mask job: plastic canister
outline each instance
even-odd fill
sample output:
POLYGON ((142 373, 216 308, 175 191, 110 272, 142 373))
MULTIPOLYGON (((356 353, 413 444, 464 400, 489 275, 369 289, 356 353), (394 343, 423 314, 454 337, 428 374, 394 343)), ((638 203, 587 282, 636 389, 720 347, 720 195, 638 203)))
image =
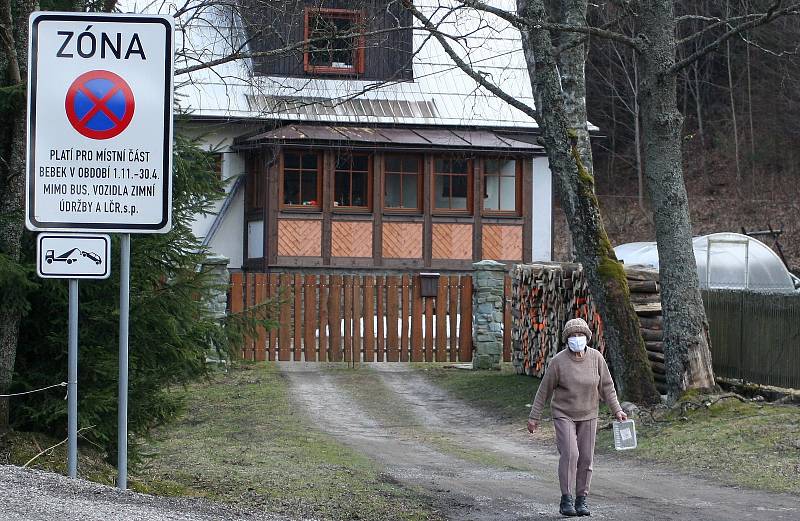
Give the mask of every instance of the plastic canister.
POLYGON ((621 422, 613 421, 613 428, 614 442, 616 450, 629 450, 637 448, 637 440, 635 427, 635 423, 633 419, 629 419, 621 422))

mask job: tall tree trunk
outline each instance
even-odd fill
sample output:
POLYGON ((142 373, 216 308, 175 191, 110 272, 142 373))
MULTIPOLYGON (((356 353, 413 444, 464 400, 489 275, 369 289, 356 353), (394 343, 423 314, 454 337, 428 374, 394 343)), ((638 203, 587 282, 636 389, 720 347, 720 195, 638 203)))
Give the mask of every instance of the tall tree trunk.
POLYGON ((683 119, 677 108, 675 75, 669 71, 675 60, 675 25, 672 0, 642 0, 639 18, 645 47, 640 54, 641 102, 644 137, 644 167, 654 217, 660 264, 666 365, 670 399, 675 400, 688 388, 713 388, 715 384, 710 351, 707 321, 700 292, 692 243, 692 231, 688 208, 688 200, 683 177, 681 147, 681 130, 683 119))
MULTIPOLYGON (((565 110, 568 123, 574 133, 576 146, 579 152, 583 164, 589 175, 594 175, 592 152, 587 122, 585 69, 587 48, 583 44, 574 47, 561 53, 558 60, 558 71, 560 75, 565 110)), ((560 11, 560 22, 572 26, 581 27, 586 26, 586 16, 588 0, 561 0, 560 11)), ((562 45, 569 45, 582 36, 575 33, 562 33, 562 45)))
MULTIPOLYGON (((733 134, 735 167, 736 175, 736 187, 737 193, 741 195, 741 172, 739 148, 739 135, 736 112, 735 93, 733 80, 731 54, 730 39, 726 43, 726 60, 728 83, 733 134)), ((726 17, 730 17, 730 6, 729 1, 726 4, 726 17)))
MULTIPOLYGON (((0 193, 0 251, 14 261, 19 261, 23 226, 26 148, 26 114, 24 104, 14 112, 8 123, 11 127, 9 139, 0 152, 4 155, 5 168, 0 169, 2 186, 0 193)), ((5 77, 1 76, 3 86, 19 86, 27 71, 28 17, 38 6, 37 1, 22 1, 12 5, 10 0, 0 0, 0 21, 2 25, 3 50, 6 66, 5 77), (9 35, 14 35, 10 45, 5 38, 9 35)), ((20 318, 20 310, 0 307, 0 394, 6 394, 12 381, 17 348, 20 318)), ((0 433, 9 429, 9 402, 7 398, 0 398, 0 433)))
MULTIPOLYGON (((640 333, 638 319, 629 300, 629 291, 623 268, 616 258, 604 228, 594 190, 594 179, 585 166, 567 115, 567 110, 549 33, 544 30, 526 31, 522 30, 523 47, 540 118, 543 136, 561 205, 567 217, 579 260, 584 266, 592 295, 601 311, 609 354, 609 359, 622 395, 633 402, 654 403, 659 400, 640 333)), ((518 14, 536 22, 544 22, 547 17, 542 0, 518 0, 518 14)))

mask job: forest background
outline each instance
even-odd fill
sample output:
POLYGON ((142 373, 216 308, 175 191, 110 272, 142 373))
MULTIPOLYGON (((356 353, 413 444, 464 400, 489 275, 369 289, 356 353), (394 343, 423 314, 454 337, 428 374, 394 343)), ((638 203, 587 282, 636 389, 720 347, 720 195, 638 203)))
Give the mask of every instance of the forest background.
MULTIPOLYGON (((684 175, 688 193, 694 236, 725 231, 784 229, 779 240, 791 271, 800 271, 800 187, 797 183, 800 154, 800 92, 797 87, 800 80, 800 18, 788 16, 734 38, 681 72, 678 81, 678 104, 685 118, 683 151, 684 175)), ((596 187, 609 237, 613 245, 637 241, 653 241, 655 236, 645 190, 641 182, 641 130, 636 83, 638 72, 634 52, 628 47, 612 40, 593 38, 586 63, 588 119, 601 130, 592 141, 596 187)), ((676 0, 676 16, 680 18, 678 39, 697 32, 704 23, 695 16, 727 18, 753 9, 749 1, 676 0)), ((555 259, 569 260, 568 232, 562 213, 556 210, 555 259)), ((589 25, 601 26, 619 16, 612 4, 604 3, 589 8, 589 25)), ((709 33, 678 49, 685 56, 711 43, 717 36, 709 33)), ((759 238, 772 247, 772 239, 759 238)))

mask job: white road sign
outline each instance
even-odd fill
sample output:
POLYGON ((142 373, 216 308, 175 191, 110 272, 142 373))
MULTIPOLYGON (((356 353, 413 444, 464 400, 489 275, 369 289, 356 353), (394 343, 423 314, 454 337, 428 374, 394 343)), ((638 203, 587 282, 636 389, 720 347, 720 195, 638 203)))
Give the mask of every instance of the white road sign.
POLYGON ((26 227, 31 230, 79 230, 128 233, 156 233, 169 231, 171 224, 171 177, 173 73, 174 53, 172 17, 156 16, 37 12, 30 16, 30 33, 28 95, 28 169, 26 199, 26 227))
POLYGON ((38 236, 37 245, 37 272, 40 277, 45 278, 106 279, 110 273, 110 235, 92 234, 75 234, 43 233, 38 236))

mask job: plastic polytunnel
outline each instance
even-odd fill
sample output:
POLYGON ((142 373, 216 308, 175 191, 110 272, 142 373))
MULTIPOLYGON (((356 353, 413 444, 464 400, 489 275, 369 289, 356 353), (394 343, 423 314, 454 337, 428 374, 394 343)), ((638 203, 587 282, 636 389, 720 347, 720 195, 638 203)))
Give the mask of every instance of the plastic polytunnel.
MULTIPOLYGON (((747 289, 755 291, 776 292, 795 292, 800 281, 790 273, 776 253, 761 241, 745 235, 734 233, 716 233, 692 239, 700 287, 704 289, 747 289)), ((659 269, 658 251, 655 242, 637 242, 620 245, 615 248, 616 256, 627 265, 641 265, 659 269)))

